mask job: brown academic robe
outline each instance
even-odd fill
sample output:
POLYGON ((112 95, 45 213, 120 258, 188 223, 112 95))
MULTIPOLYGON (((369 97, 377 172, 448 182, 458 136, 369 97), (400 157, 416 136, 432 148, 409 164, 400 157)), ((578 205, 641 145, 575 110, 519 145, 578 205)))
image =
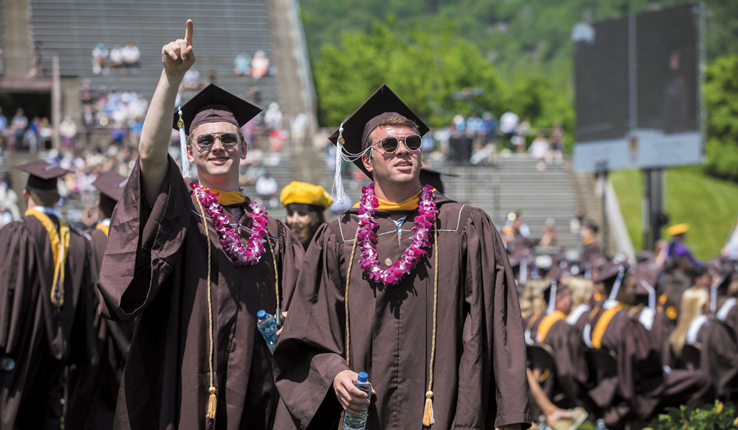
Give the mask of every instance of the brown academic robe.
MULTIPOLYGON (((175 162, 169 157, 168 173, 152 208, 147 207, 141 184, 140 162, 136 164, 113 215, 99 282, 107 316, 120 321, 130 321, 138 316, 139 322, 131 344, 118 399, 115 421, 115 429, 271 429, 278 396, 272 374, 272 355, 257 328, 256 313, 262 309, 274 314, 276 307, 274 262, 268 247, 255 266, 235 266, 221 245, 212 222, 208 222, 212 267, 211 271, 215 385, 217 392, 216 418, 212 421, 205 418, 209 395, 209 340, 207 272, 208 266, 208 246, 199 207, 175 162)), ((296 236, 282 222, 269 218, 267 228, 274 250, 283 302, 289 302, 304 252, 296 236)), ((243 212, 242 225, 251 227, 251 215, 246 203, 229 206, 243 212)), ((241 228, 241 239, 246 240, 250 234, 246 228, 241 228)))
MULTIPOLYGON (((543 341, 553 349, 556 367, 555 374, 540 381, 542 387, 548 398, 552 400, 556 384, 565 394, 570 404, 578 403, 579 386, 586 384, 588 377, 587 366, 583 351, 583 344, 581 334, 577 328, 567 323, 565 319, 560 319, 551 326, 543 341)), ((540 343, 540 337, 536 337, 545 315, 535 319, 533 323, 525 324, 530 333, 531 339, 540 343)))
MULTIPOLYGON (((352 267, 349 288, 350 349, 351 363, 346 365, 344 296, 348 264, 358 224, 358 210, 354 208, 318 230, 305 257, 290 314, 275 352, 275 375, 281 399, 274 429, 333 429, 341 411, 332 387, 334 377, 343 370, 366 371, 376 393, 369 408, 368 429, 421 429, 429 374, 429 358, 431 351, 435 251, 422 258, 412 272, 397 285, 385 287, 368 280, 359 263, 361 252, 357 250, 352 267)), ((526 358, 521 317, 515 285, 505 250, 498 233, 487 215, 481 210, 454 202, 436 192, 439 213, 437 346, 435 356, 433 392, 434 429, 489 429, 506 424, 529 422, 526 358)), ((385 257, 396 261, 410 244, 417 209, 409 212, 399 237, 389 211, 376 211, 379 261, 385 267, 385 257)))
POLYGON ((728 312, 723 322, 725 323, 733 337, 733 338, 738 344, 738 305, 734 305, 728 312))
POLYGON ((703 372, 710 376, 717 398, 723 398, 731 394, 735 395, 735 392, 738 388, 738 348, 729 331, 722 323, 715 321, 709 321, 700 328, 697 337, 697 342, 700 346, 700 366, 703 372))
POLYGON ((667 343, 670 335, 674 328, 674 323, 662 313, 658 312, 654 312, 653 317, 641 314, 647 314, 651 311, 644 311, 645 306, 640 305, 629 310, 632 316, 636 321, 641 322, 647 330, 653 347, 655 348, 659 357, 663 357, 664 353, 668 350, 667 343), (650 327, 644 324, 650 324, 650 327))
MULTIPOLYGON (((609 426, 616 426, 629 416, 643 420, 649 419, 656 411, 668 406, 676 406, 682 404, 689 404, 708 398, 711 392, 709 378, 699 373, 685 370, 673 370, 668 373, 664 372, 658 352, 654 346, 647 330, 642 324, 630 316, 626 311, 621 309, 615 315, 605 329, 601 347, 617 353, 617 376, 605 379, 589 392, 590 397, 604 410, 615 411, 620 400, 626 401, 630 408, 630 412, 605 413, 605 420, 609 426)), ((590 323, 593 332, 603 312, 602 309, 595 309, 591 315, 590 323)))
POLYGON ((594 266, 598 266, 605 262, 606 259, 602 250, 597 242, 593 242, 583 246, 580 255, 580 269, 582 272, 585 270, 585 266, 589 265, 590 269, 594 267, 594 266))
MULTIPOLYGON (((75 363, 80 364, 95 360, 93 333, 90 329, 93 315, 92 300, 93 300, 86 240, 74 231, 70 231, 70 243, 65 265, 64 300, 62 307, 55 307, 50 298, 54 267, 53 256, 48 234, 43 225, 33 216, 26 216, 0 229, 0 358, 9 357, 15 361, 15 368, 10 371, 0 370, 0 429, 27 429, 58 428, 65 413, 63 402, 66 386, 64 379, 64 365, 75 363)), ((58 231, 58 220, 54 215, 49 216, 58 231)))
MULTIPOLYGON (((70 428, 83 429, 111 429, 120 385, 127 356, 136 323, 123 324, 103 318, 97 292, 95 292, 95 312, 93 327, 96 337, 99 360, 93 365, 71 369, 69 374, 70 390, 68 401, 69 412, 66 423, 70 428)), ((104 253, 108 242, 108 237, 102 230, 94 229, 84 234, 90 243, 90 258, 92 278, 96 286, 104 253)))

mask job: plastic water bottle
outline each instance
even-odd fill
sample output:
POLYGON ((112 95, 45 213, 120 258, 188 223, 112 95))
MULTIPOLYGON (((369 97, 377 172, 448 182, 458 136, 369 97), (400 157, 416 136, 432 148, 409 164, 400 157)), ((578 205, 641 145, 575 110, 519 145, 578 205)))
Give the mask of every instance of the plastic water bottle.
POLYGON ((596 426, 595 430, 607 430, 604 419, 598 419, 596 422, 596 426))
POLYGON ((278 339, 277 333, 278 329, 275 318, 263 310, 257 311, 257 323, 258 329, 264 338, 271 353, 273 353, 278 339))
MULTIPOLYGON (((368 410, 365 410, 356 415, 349 414, 346 410, 343 414, 342 425, 342 430, 364 430, 365 428, 368 414, 368 410)), ((365 371, 358 374, 357 380, 354 384, 357 388, 371 396, 371 388, 368 379, 368 375, 365 371)))
POLYGON ((550 430, 550 428, 547 424, 545 415, 541 414, 539 417, 537 429, 540 430, 550 430))

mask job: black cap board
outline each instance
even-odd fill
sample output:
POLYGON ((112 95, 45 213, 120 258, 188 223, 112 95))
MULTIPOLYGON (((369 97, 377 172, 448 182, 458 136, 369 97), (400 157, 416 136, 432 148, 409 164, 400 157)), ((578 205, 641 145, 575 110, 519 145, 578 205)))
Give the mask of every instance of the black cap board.
POLYGON ((122 195, 123 189, 129 179, 113 171, 106 171, 98 176, 96 180, 91 184, 94 186, 104 195, 115 201, 119 201, 122 195))
MULTIPOLYGON (((225 122, 233 124, 240 128, 262 111, 262 109, 211 83, 181 107, 185 133, 189 134, 196 126, 204 123, 225 122)), ((175 108, 173 119, 173 128, 178 129, 179 114, 175 108)))
MULTIPOLYGON (((422 136, 429 131, 428 126, 384 84, 375 91, 375 93, 368 99, 350 116, 344 121, 343 126, 344 151, 350 154, 357 154, 361 152, 363 144, 369 134, 386 118, 392 116, 404 117, 415 122, 418 127, 418 133, 422 136)), ((372 175, 364 166, 360 158, 353 163, 359 168, 371 179, 372 175)), ((338 129, 328 139, 337 146, 340 133, 338 129)))
POLYGON ((18 169, 28 173, 29 177, 27 182, 27 186, 41 190, 45 190, 49 191, 53 190, 57 190, 57 179, 71 172, 53 164, 48 163, 43 160, 37 160, 32 162, 15 166, 18 169))

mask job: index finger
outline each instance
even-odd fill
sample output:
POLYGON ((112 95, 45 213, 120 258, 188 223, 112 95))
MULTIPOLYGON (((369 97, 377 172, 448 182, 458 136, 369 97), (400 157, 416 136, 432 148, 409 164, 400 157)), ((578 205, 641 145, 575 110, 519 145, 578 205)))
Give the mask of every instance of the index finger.
POLYGON ((186 28, 185 41, 189 44, 191 44, 192 40, 193 28, 193 21, 190 19, 188 19, 186 24, 186 28))

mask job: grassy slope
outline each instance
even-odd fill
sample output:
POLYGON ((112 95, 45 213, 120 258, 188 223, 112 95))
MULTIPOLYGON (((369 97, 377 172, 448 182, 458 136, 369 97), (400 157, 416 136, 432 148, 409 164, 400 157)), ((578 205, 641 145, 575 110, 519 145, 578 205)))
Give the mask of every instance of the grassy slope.
MULTIPOLYGON (((669 215, 671 224, 684 222, 690 224, 690 231, 687 235, 686 242, 698 258, 703 259, 713 258, 719 253, 731 227, 733 219, 738 213, 738 184, 715 179, 703 174, 701 166, 669 168, 666 175, 666 211, 669 215)), ((636 250, 640 250, 642 246, 641 219, 642 176, 639 170, 613 172, 611 177, 628 230, 636 250)), ((662 237, 669 238, 663 232, 662 237)))

